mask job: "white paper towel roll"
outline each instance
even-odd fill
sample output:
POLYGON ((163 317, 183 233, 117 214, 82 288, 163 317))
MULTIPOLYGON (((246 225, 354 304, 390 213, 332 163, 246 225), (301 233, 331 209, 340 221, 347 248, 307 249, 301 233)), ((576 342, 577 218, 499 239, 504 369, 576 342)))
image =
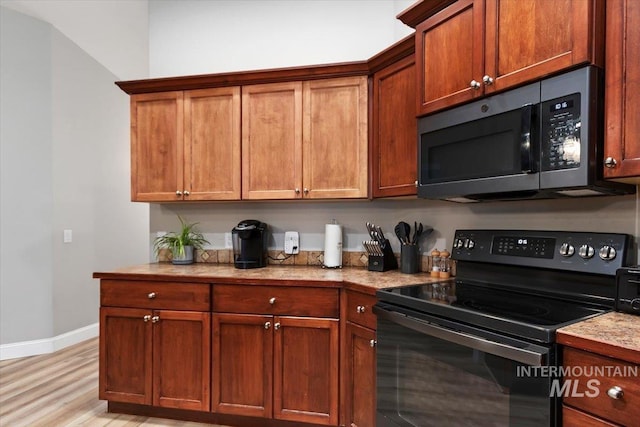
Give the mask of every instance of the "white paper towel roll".
POLYGON ((326 267, 342 267, 342 227, 337 224, 325 224, 324 265, 326 267))

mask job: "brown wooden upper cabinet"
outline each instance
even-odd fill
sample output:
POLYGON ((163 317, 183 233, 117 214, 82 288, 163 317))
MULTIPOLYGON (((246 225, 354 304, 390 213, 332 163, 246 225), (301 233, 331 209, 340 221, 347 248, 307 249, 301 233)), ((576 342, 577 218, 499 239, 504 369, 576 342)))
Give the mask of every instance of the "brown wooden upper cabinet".
POLYGON ((424 115, 468 101, 474 98, 519 85, 579 64, 592 62, 602 66, 603 39, 597 35, 602 34, 604 22, 604 0, 459 0, 426 19, 416 26, 416 62, 418 66, 418 115, 424 115))
POLYGON ((373 74, 371 142, 372 172, 372 197, 381 197, 415 195, 417 175, 417 127, 415 97, 416 79, 414 55, 403 58, 373 74))
POLYGON ((133 201, 156 202, 190 200, 240 200, 240 87, 222 87, 209 89, 131 95, 131 197, 133 201))
POLYGON ((640 180, 640 144, 637 137, 640 133, 640 55, 640 2, 633 0, 607 0, 606 32, 605 37, 606 41, 605 110, 606 127, 604 157, 604 177, 639 184, 640 180))
POLYGON ((366 198, 368 194, 367 157, 367 76, 359 76, 294 82, 276 83, 242 86, 242 151, 242 199, 355 198, 366 198))

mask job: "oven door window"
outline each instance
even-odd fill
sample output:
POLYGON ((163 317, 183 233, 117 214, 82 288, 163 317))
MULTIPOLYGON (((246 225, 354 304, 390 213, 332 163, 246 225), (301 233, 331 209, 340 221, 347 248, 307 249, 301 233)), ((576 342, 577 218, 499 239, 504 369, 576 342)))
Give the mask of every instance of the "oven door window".
POLYGON ((385 320, 379 320, 378 325, 377 371, 378 427, 479 426, 551 426, 551 405, 555 403, 549 398, 550 380, 544 377, 526 377, 518 375, 518 367, 521 363, 420 333, 385 320))

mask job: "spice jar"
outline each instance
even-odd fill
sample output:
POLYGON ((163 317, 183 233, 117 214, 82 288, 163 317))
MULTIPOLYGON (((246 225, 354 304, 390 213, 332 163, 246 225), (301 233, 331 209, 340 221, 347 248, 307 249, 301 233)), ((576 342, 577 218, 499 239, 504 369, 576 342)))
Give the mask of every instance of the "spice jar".
POLYGON ((451 265, 450 254, 447 250, 443 250, 445 251, 440 252, 440 261, 438 275, 441 278, 449 278, 451 275, 451 265))
POLYGON ((436 249, 434 249, 430 254, 431 268, 430 273, 431 277, 439 277, 440 265, 440 256, 441 252, 436 249))

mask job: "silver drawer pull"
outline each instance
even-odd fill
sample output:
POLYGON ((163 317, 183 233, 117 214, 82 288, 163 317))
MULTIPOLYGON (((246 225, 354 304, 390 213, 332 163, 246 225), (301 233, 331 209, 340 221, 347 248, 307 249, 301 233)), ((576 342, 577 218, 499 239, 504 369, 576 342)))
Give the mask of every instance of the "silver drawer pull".
POLYGON ((276 299, 277 298, 273 297, 269 299, 269 304, 274 305, 276 301, 276 299))
POLYGON ((271 326, 271 322, 267 322, 269 321, 265 322, 264 327, 264 328, 268 330, 268 328, 269 330, 271 326))
POLYGON ((366 307, 364 306, 357 306, 356 310, 358 314, 359 313, 364 313, 366 311, 366 307))
POLYGON ((152 299, 156 298, 157 294, 154 292, 152 292, 148 294, 148 299, 152 299))
POLYGON ((143 317, 143 321, 145 322, 149 322, 147 321, 151 320, 151 315, 146 315, 143 317))
POLYGON ((617 400, 619 400, 623 398, 624 394, 624 392, 622 388, 618 386, 613 386, 607 391, 607 395, 611 398, 617 400))

